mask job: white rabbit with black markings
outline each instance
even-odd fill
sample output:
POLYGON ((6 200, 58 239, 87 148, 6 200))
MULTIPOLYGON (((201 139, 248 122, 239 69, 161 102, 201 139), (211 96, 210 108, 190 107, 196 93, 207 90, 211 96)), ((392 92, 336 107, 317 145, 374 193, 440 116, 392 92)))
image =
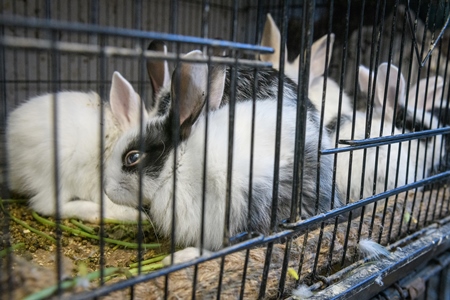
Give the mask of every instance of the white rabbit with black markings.
MULTIPOLYGON (((97 93, 61 92, 35 97, 22 104, 9 115, 7 126, 7 145, 9 168, 9 190, 31 197, 29 202, 32 209, 41 214, 48 216, 54 216, 56 212, 54 143, 53 130, 53 100, 57 105, 56 123, 57 135, 56 140, 58 164, 58 196, 60 217, 65 218, 72 217, 98 223, 100 216, 101 187, 100 168, 100 122, 104 123, 104 159, 108 158, 116 141, 124 130, 139 123, 141 115, 145 118, 147 114, 139 96, 132 87, 119 73, 115 72, 113 76, 110 94, 110 103, 104 103, 104 119, 100 120, 101 107, 102 101, 97 93)), ((114 203, 103 193, 104 218, 128 221, 137 220, 139 212, 134 208, 114 203)))
MULTIPOLYGON (((352 159, 350 163, 350 151, 337 154, 336 182, 344 197, 349 197, 350 202, 356 201, 393 188, 422 179, 430 174, 436 159, 435 154, 439 150, 442 141, 440 137, 421 140, 412 140, 411 142, 393 143, 390 146, 386 145, 367 148, 364 159, 364 149, 352 151, 352 159), (349 172, 351 164, 351 176, 349 182, 349 172), (363 183, 363 190, 360 189, 363 183)), ((423 116, 418 111, 415 119, 411 109, 405 106, 406 98, 406 85, 403 77, 395 66, 384 63, 379 66, 376 81, 375 96, 372 119, 370 123, 370 134, 366 134, 366 112, 356 111, 354 120, 351 115, 343 116, 340 121, 339 140, 358 140, 373 137, 396 135, 406 132, 436 128, 438 124, 437 119, 433 117, 429 113, 425 113, 424 123, 419 117, 423 116), (382 108, 384 103, 386 104, 385 112, 383 117, 382 108), (399 83, 397 88, 397 79, 399 83)), ((363 92, 367 91, 370 72, 367 68, 360 66, 359 71, 359 81, 360 87, 363 92)))
MULTIPOLYGON (((341 109, 341 114, 349 113, 353 111, 351 100, 345 91, 341 90, 338 84, 328 76, 327 78, 325 91, 324 86, 325 79, 324 75, 325 67, 330 64, 335 35, 330 33, 329 37, 326 35, 313 43, 311 49, 308 97, 319 111, 319 114, 324 106, 324 118, 323 125, 329 127, 333 127, 339 115, 339 109, 341 109), (327 58, 327 41, 329 39, 328 61, 327 58), (325 92, 324 105, 322 105, 324 92, 325 92)), ((280 56, 281 35, 279 30, 270 14, 268 14, 262 36, 261 45, 274 48, 274 53, 270 54, 260 54, 260 60, 264 61, 271 62, 274 69, 279 70, 280 56)), ((299 66, 299 55, 293 62, 289 62, 287 58, 287 50, 286 48, 284 62, 284 74, 298 84, 299 66)))
MULTIPOLYGON (((174 155, 173 136, 179 130, 179 141, 176 153, 175 212, 175 242, 179 245, 199 245, 201 231, 205 134, 205 115, 204 111, 208 79, 210 83, 209 105, 217 109, 208 111, 208 123, 205 203, 204 212, 204 248, 214 250, 221 248, 224 238, 224 232, 227 186, 227 172, 230 80, 227 68, 216 68, 213 74, 208 74, 207 64, 195 64, 181 63, 178 70, 180 75, 178 83, 175 70, 172 80, 171 99, 179 100, 179 128, 175 131, 172 126, 177 117, 173 106, 166 115, 149 118, 141 140, 137 127, 126 132, 118 142, 110 159, 106 162, 105 191, 112 200, 119 204, 137 205, 140 170, 142 175, 142 202, 149 206, 149 214, 156 227, 166 236, 171 235, 174 189, 174 155)), ((254 152, 250 154, 253 99, 242 86, 238 86, 236 95, 232 174, 230 197, 230 234, 234 235, 242 231, 269 232, 273 190, 274 162, 277 107, 277 93, 272 94, 271 89, 257 93, 255 117, 254 152), (249 179, 251 154, 255 163, 252 172, 253 180, 252 191, 253 195, 249 215, 249 179)), ((318 200, 318 213, 328 211, 332 204, 332 161, 328 158, 321 159, 320 188, 317 189, 317 150, 318 115, 313 105, 309 104, 306 135, 302 198, 302 218, 316 214, 315 207, 318 200)), ((294 84, 285 86, 282 114, 278 200, 278 221, 289 217, 292 193, 297 95, 294 84)), ((200 50, 189 53, 186 57, 202 57, 200 50)), ((336 194, 333 203, 334 207, 342 205, 336 194)), ((241 84, 249 84, 246 80, 238 80, 241 84)))

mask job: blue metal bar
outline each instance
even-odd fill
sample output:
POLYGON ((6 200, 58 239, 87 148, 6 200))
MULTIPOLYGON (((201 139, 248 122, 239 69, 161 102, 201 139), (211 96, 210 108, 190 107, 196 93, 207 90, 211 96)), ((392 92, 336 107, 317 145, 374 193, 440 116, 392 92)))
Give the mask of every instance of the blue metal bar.
POLYGON ((371 138, 359 140, 341 140, 338 142, 342 144, 351 145, 348 147, 328 149, 321 150, 321 154, 324 155, 339 153, 362 149, 368 149, 366 148, 381 146, 399 142, 401 142, 423 138, 446 134, 450 133, 450 127, 444 127, 430 130, 426 130, 418 132, 414 132, 395 135, 371 138))
POLYGON ((173 42, 181 42, 189 44, 206 45, 217 47, 237 49, 250 52, 273 53, 273 48, 249 44, 204 38, 174 34, 160 33, 162 32, 145 31, 133 29, 120 28, 105 26, 101 26, 93 24, 85 24, 74 22, 70 22, 32 18, 26 18, 19 16, 0 16, 0 25, 7 26, 34 28, 62 31, 74 32, 78 33, 83 32, 125 37, 144 38, 151 40, 161 40, 173 42))
POLYGON ((354 211, 357 209, 380 200, 417 188, 427 185, 431 183, 439 181, 448 177, 450 177, 450 170, 445 172, 441 173, 400 187, 377 194, 347 205, 343 207, 332 210, 326 213, 323 213, 312 217, 306 220, 295 223, 283 224, 279 225, 282 227, 296 230, 307 226, 311 226, 327 220, 333 217, 336 217, 347 212, 354 211))

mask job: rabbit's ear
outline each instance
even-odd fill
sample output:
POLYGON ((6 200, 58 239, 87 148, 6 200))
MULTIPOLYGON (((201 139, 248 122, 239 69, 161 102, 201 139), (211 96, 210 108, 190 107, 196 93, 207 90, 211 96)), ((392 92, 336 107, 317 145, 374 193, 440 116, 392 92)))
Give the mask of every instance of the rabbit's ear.
MULTIPOLYGON (((263 31, 261 43, 261 46, 265 46, 270 47, 274 49, 274 53, 270 54, 260 54, 260 60, 263 61, 272 63, 274 69, 279 69, 280 55, 281 35, 279 30, 269 12, 265 24, 263 31)), ((284 61, 288 61, 286 60, 287 54, 284 61)))
MULTIPOLYGON (((419 89, 418 93, 417 104, 417 108, 422 109, 429 111, 433 109, 433 101, 436 108, 440 107, 440 102, 442 97, 443 91, 444 79, 440 76, 435 77, 430 77, 429 79, 425 78, 420 80, 418 86, 419 89)), ((416 95, 417 85, 414 85, 410 90, 410 95, 413 100, 416 95)), ((412 101, 407 105, 412 107, 416 104, 412 101)))
POLYGON ((333 45, 334 43, 335 36, 332 32, 329 37, 330 39, 330 44, 328 56, 328 62, 326 62, 327 39, 327 34, 312 44, 311 51, 311 60, 310 69, 309 82, 311 83, 314 79, 319 77, 323 75, 324 73, 326 63, 328 67, 331 59, 333 45))
MULTIPOLYGON (((359 87, 362 93, 368 94, 369 84, 369 78, 371 74, 370 69, 369 69, 366 67, 361 65, 359 68, 358 79, 359 77, 358 83, 359 81, 359 87)), ((372 85, 374 79, 373 72, 372 74, 372 85)))
MULTIPOLYGON (((179 64, 178 69, 174 71, 171 90, 173 101, 178 101, 179 105, 180 131, 180 136, 182 140, 186 139, 190 134, 191 128, 196 121, 203 109, 205 102, 208 85, 208 66, 204 63, 192 63, 184 62, 179 64)), ((211 82, 209 99, 210 107, 219 107, 222 99, 225 76, 224 68, 219 68, 211 73, 211 82)), ((186 58, 203 58, 203 53, 197 50, 189 53, 184 56, 186 58)), ((175 102, 172 109, 176 106, 175 102)))
MULTIPOLYGON (((148 59, 147 64, 147 70, 152 86, 154 95, 158 94, 161 88, 169 84, 170 78, 168 66, 168 62, 165 60, 158 60, 148 59)), ((148 50, 155 51, 164 52, 162 53, 167 54, 167 47, 164 42, 160 41, 153 41, 148 45, 148 50)))
MULTIPOLYGON (((226 73, 226 65, 214 64, 210 69, 210 89, 209 93, 210 95, 208 103, 208 110, 215 110, 219 108, 223 94, 224 90, 226 73)), ((227 50, 220 48, 214 48, 212 52, 212 56, 225 57, 227 56, 227 50)), ((220 39, 221 38, 215 38, 220 39)))
MULTIPOLYGON (((290 78, 295 82, 298 83, 299 68, 299 64, 300 56, 299 54, 293 62, 286 61, 285 68, 285 75, 290 78)), ((311 84, 311 77, 309 81, 311 84)))
MULTIPOLYGON (((209 52, 212 56, 225 57, 228 55, 228 49, 223 48, 219 47, 214 47, 213 46, 212 51, 209 52)), ((219 37, 216 37, 215 40, 218 40, 223 41, 223 39, 219 37)))
POLYGON ((225 86, 226 70, 226 65, 214 65, 210 70, 210 86, 208 103, 208 107, 209 111, 218 109, 220 106, 224 91, 225 86))
POLYGON ((375 97, 377 102, 373 105, 378 105, 382 107, 384 101, 385 89, 386 91, 386 106, 392 109, 397 106, 397 107, 405 102, 405 94, 406 88, 405 81, 403 76, 399 71, 397 67, 391 64, 390 68, 388 68, 388 63, 382 63, 378 68, 378 72, 377 76, 375 97), (389 74, 388 82, 386 82, 386 79, 389 74), (399 85, 397 87, 397 80, 399 85), (399 81, 398 79, 399 75, 400 76, 399 81), (396 94, 398 96, 396 99, 396 94))
POLYGON ((131 85, 120 73, 116 71, 113 75, 112 79, 112 83, 110 93, 110 101, 111 109, 113 114, 119 122, 120 126, 124 129, 128 128, 138 123, 141 118, 141 111, 142 113, 142 118, 147 118, 147 113, 145 107, 141 100, 139 95, 136 93, 131 85))

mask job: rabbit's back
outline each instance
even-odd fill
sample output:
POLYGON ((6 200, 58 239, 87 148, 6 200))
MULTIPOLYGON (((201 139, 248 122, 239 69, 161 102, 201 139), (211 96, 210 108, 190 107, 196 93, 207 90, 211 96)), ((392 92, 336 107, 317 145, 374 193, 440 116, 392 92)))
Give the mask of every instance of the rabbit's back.
MULTIPOLYGON (((351 152, 345 152, 337 154, 337 183, 344 197, 349 197, 350 202, 358 200, 362 197, 365 198, 405 184, 409 180, 407 170, 408 161, 406 159, 408 146, 408 142, 404 142, 363 149, 355 150, 351 152), (349 183, 349 172, 351 172, 351 180, 349 183), (349 184, 350 185, 349 196, 347 193, 349 184)), ((339 140, 361 140, 367 138, 366 133, 366 113, 357 111, 354 120, 354 129, 351 118, 342 123, 339 133, 339 140)), ((370 129, 370 137, 388 136, 392 134, 396 135, 402 133, 392 125, 392 123, 386 120, 382 122, 380 118, 375 117, 371 120, 370 129)), ((411 161, 415 159, 412 150, 411 155, 411 161)), ((412 148, 418 146, 413 140, 412 148)))
MULTIPOLYGON (((49 185, 54 175, 55 145, 57 150, 58 168, 60 184, 70 184, 63 181, 69 179, 71 187, 76 190, 80 190, 86 178, 99 178, 90 176, 86 172, 96 172, 100 153, 100 98, 96 93, 66 92, 61 92, 53 95, 49 94, 31 99, 12 112, 8 120, 7 139, 9 163, 10 188, 21 193, 33 194, 45 189, 54 188, 49 185), (53 99, 57 100, 56 126, 54 126, 53 99), (56 127, 56 144, 54 137, 56 127)), ((83 195, 73 195, 81 197, 83 195)))
MULTIPOLYGON (((232 154, 233 159, 231 179, 230 233, 235 234, 246 229, 265 233, 269 233, 274 182, 276 138, 277 106, 276 101, 266 100, 256 102, 255 118, 252 120, 253 103, 249 101, 237 103, 236 107, 232 154), (251 152, 252 122, 255 122, 253 152, 251 152), (250 214, 249 216, 250 176, 252 181, 250 214), (253 167, 250 171, 250 160, 253 159, 253 167)), ((228 164, 229 107, 225 106, 218 110, 209 113, 207 147, 205 206, 205 238, 207 249, 216 249, 221 247, 226 204, 228 164)), ((196 244, 197 235, 191 232, 200 232, 200 215, 202 204, 204 152, 205 146, 205 118, 200 117, 187 142, 179 147, 177 170, 177 187, 176 191, 178 199, 176 211, 177 219, 186 221, 176 223, 177 240, 183 244, 196 244), (185 199, 190 199, 188 204, 185 199)), ((316 202, 319 202, 319 212, 324 212, 330 209, 332 196, 332 164, 328 157, 322 157, 319 195, 317 195, 317 174, 318 154, 317 131, 317 111, 310 111, 307 119, 306 146, 304 157, 302 217, 314 215, 316 202)), ((295 136, 296 128, 296 103, 287 101, 283 107, 280 137, 280 150, 278 192, 278 221, 289 217, 294 173, 295 136)), ((161 230, 166 234, 170 234, 170 223, 163 220, 171 213, 172 181, 168 179, 173 169, 173 153, 167 157, 168 163, 158 176, 159 186, 152 198, 150 212, 155 223, 161 224, 161 230)), ((335 194, 335 207, 340 205, 337 194, 335 194)))

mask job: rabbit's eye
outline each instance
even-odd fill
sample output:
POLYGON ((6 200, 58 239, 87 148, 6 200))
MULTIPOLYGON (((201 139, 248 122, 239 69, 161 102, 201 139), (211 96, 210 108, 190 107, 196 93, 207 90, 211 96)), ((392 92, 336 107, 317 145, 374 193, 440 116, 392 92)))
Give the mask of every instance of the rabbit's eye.
POLYGON ((125 157, 124 160, 124 164, 126 167, 130 167, 135 165, 139 163, 140 160, 144 157, 144 153, 141 152, 137 150, 133 150, 129 152, 128 152, 125 157))

